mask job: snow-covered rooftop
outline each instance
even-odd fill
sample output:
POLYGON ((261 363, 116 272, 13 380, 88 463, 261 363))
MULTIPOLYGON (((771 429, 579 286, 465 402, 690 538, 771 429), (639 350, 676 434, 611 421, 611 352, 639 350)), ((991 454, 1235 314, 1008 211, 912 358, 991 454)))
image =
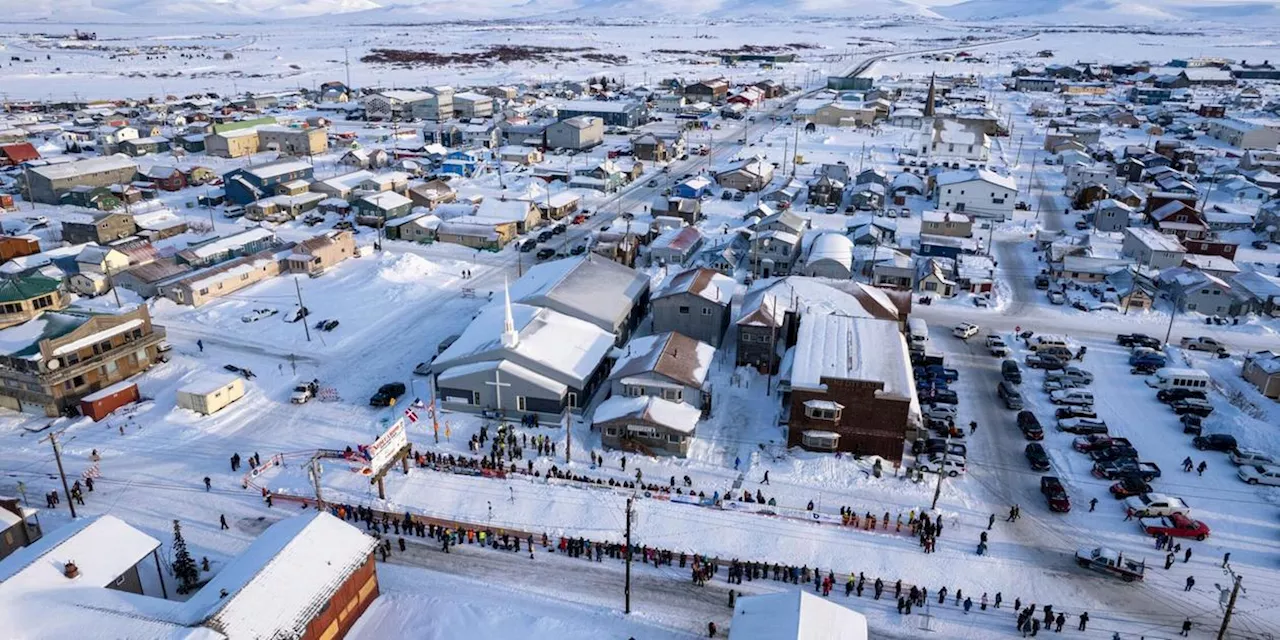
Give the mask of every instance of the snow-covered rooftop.
POLYGON ((130 168, 136 168, 136 164, 130 157, 120 154, 91 158, 72 162, 35 167, 28 170, 31 172, 51 180, 63 179, 88 174, 130 168))
POLYGON ((614 396, 604 401, 597 407, 593 416, 593 422, 598 423, 622 418, 645 419, 659 424, 674 431, 689 434, 694 433, 701 414, 699 409, 688 404, 670 401, 654 396, 640 396, 636 397, 614 396))
POLYGON ((822 378, 883 382, 883 388, 877 395, 910 399, 912 390, 911 369, 906 344, 895 322, 890 321, 834 315, 809 314, 802 317, 795 352, 795 361, 791 379, 793 388, 826 389, 822 378))
POLYGON ((635 338, 620 350, 622 354, 614 365, 610 378, 618 378, 653 373, 658 374, 693 388, 701 388, 705 382, 716 351, 715 347, 676 332, 668 332, 660 334, 635 338))
POLYGON ((811 594, 804 590, 741 597, 737 601, 731 623, 733 640, 868 640, 867 620, 865 616, 837 603, 811 594))

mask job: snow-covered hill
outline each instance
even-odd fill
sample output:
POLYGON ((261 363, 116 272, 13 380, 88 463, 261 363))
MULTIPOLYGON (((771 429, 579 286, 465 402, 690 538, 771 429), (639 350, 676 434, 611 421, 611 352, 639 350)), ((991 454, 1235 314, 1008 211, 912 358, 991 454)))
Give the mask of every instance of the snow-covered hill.
MULTIPOLYGON (((1203 2, 1189 2, 1182 0, 967 0, 958 4, 932 7, 935 12, 949 19, 965 21, 989 20, 1019 21, 1064 24, 1151 24, 1192 19, 1217 22, 1252 22, 1259 20, 1276 21, 1280 14, 1275 3, 1265 1, 1221 2, 1210 0, 1203 2)), ((1181 22, 1175 26, 1191 26, 1181 22)))

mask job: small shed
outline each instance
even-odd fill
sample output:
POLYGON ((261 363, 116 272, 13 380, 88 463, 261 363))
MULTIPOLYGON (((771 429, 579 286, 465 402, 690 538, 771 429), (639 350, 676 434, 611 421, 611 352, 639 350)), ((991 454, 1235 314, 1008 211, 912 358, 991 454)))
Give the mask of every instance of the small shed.
POLYGON ((222 409, 244 396, 245 392, 243 378, 232 375, 218 375, 195 381, 177 391, 177 406, 206 415, 210 415, 222 409))
POLYGON ((139 401, 140 395, 136 383, 128 381, 122 381, 81 398, 80 406, 81 414, 92 418, 96 423, 118 409, 128 404, 139 401))

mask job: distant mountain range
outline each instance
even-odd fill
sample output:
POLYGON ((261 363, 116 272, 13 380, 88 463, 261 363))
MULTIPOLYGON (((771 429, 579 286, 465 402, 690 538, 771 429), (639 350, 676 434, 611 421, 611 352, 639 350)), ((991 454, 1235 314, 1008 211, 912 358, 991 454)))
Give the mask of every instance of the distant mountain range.
POLYGON ((89 22, 238 22, 320 17, 343 14, 345 24, 400 22, 441 22, 461 20, 528 19, 678 20, 693 17, 701 19, 908 17, 965 21, 991 20, 1052 23, 1127 24, 1185 20, 1229 22, 1253 24, 1280 22, 1280 5, 1270 0, 1208 0, 1198 3, 1182 0, 967 0, 954 4, 937 4, 948 0, 697 0, 431 0, 21 0, 4 12, 8 21, 89 22))

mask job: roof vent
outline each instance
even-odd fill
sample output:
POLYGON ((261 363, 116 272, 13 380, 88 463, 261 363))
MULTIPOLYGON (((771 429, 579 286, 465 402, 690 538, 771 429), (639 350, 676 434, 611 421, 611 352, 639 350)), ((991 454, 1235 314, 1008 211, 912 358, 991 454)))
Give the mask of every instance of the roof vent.
POLYGON ((72 561, 67 561, 64 566, 64 576, 69 579, 74 579, 78 577, 80 572, 76 564, 72 561))

